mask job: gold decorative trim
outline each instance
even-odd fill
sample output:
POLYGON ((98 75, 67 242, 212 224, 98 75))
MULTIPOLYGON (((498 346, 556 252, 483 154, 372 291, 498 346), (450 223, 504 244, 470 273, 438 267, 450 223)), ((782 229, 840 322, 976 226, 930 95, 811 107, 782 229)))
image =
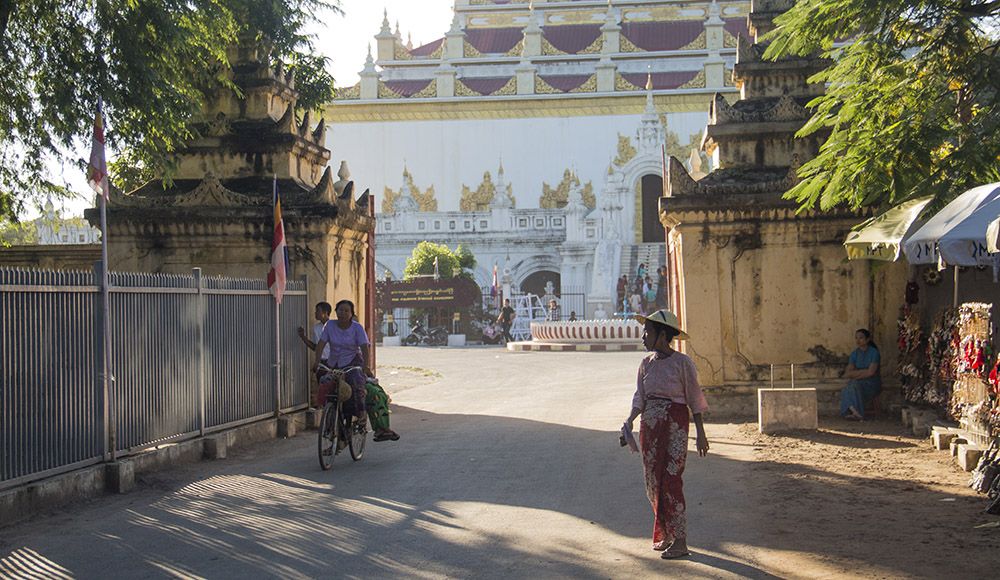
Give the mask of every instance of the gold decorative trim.
POLYGON ((726 68, 724 75, 724 85, 727 87, 736 87, 737 85, 734 76, 734 69, 730 68, 726 68))
MULTIPOLYGON (((636 22, 665 21, 703 20, 706 15, 703 10, 701 15, 695 16, 689 16, 681 14, 681 9, 673 6, 667 6, 663 7, 640 7, 625 10, 623 16, 623 21, 636 22)), ((687 11, 691 9, 685 5, 684 10, 687 11)))
POLYGON ((469 88, 462 79, 456 79, 455 88, 455 92, 456 96, 472 97, 495 96, 507 96, 516 94, 516 76, 509 78, 506 84, 499 89, 487 95, 482 94, 469 88))
POLYGON ((634 158, 637 154, 636 148, 632 146, 630 137, 619 134, 618 135, 617 155, 613 162, 614 165, 621 168, 634 158))
POLYGON ((522 39, 517 42, 512 48, 505 53, 505 56, 519 56, 523 53, 524 39, 522 36, 522 39))
POLYGON ((398 99, 421 98, 432 98, 437 96, 437 83, 436 79, 432 79, 426 87, 420 91, 409 96, 404 95, 392 89, 386 85, 384 81, 379 81, 378 90, 378 99, 398 99))
POLYGON ((640 90, 640 88, 630 82, 620 73, 616 71, 615 76, 615 91, 623 92, 627 92, 640 90))
POLYGON ((645 52, 645 50, 640 48, 629 40, 626 35, 622 33, 620 36, 620 51, 626 53, 645 52))
POLYGON ((724 29, 723 30, 723 41, 724 48, 737 48, 738 40, 737 42, 737 37, 732 34, 724 29))
MULTIPOLYGON (((421 102, 411 102, 404 99, 381 101, 339 101, 331 103, 325 108, 325 117, 330 123, 411 121, 422 120, 458 120, 462 119, 489 120, 493 119, 633 115, 641 114, 646 107, 643 93, 633 92, 616 96, 589 96, 581 98, 562 98, 521 96, 517 98, 487 100, 477 93, 468 96, 477 98, 465 100, 449 100, 446 106, 438 99, 421 102)), ((699 93, 654 95, 654 101, 658 110, 672 112, 690 112, 705 113, 713 99, 714 93, 703 92, 699 93)), ((736 90, 721 91, 731 99, 737 98, 736 90)), ((456 81, 456 94, 462 84, 456 81)))
POLYGON ((706 49, 707 47, 706 35, 705 31, 702 31, 697 38, 688 44, 680 48, 679 50, 695 50, 706 49))
POLYGON ((335 100, 349 100, 360 99, 361 93, 361 84, 360 81, 353 86, 335 90, 335 100))
POLYGON ((464 40, 464 46, 463 53, 466 58, 478 58, 484 55, 470 43, 466 40, 464 40))
MULTIPOLYGON (((554 188, 546 182, 543 182, 543 193, 539 199, 539 207, 542 209, 561 209, 567 205, 569 193, 572 185, 581 186, 579 178, 569 169, 565 169, 563 175, 562 181, 554 188)), ((592 209, 596 206, 596 199, 592 182, 590 180, 582 186, 582 195, 585 206, 592 209)))
MULTIPOLYGON (((419 212, 437 212, 438 206, 434 185, 430 185, 427 189, 422 191, 415 184, 412 175, 408 170, 404 168, 403 178, 405 183, 409 186, 412 196, 417 203, 419 212)), ((395 203, 401 194, 401 191, 397 191, 385 186, 382 201, 382 213, 387 214, 391 214, 395 212, 395 203)))
POLYGON ((561 25, 584 24, 601 24, 606 14, 606 10, 583 10, 578 8, 565 11, 551 12, 546 12, 546 23, 550 23, 555 26, 561 25))
POLYGON ((562 55, 575 54, 579 55, 600 53, 603 47, 603 34, 601 34, 588 46, 576 53, 570 53, 562 50, 552 45, 550 41, 543 36, 542 39, 542 55, 562 55))
POLYGON ((579 86, 569 91, 563 91, 554 87, 547 82, 540 76, 536 75, 535 80, 535 94, 575 94, 596 92, 597 88, 597 81, 596 74, 589 77, 586 81, 579 86))
POLYGON ((634 228, 634 239, 636 244, 641 244, 643 240, 642 223, 642 179, 640 178, 636 180, 635 189, 635 205, 634 228))
MULTIPOLYGON (((479 186, 474 190, 463 184, 460 202, 460 211, 468 212, 471 211, 481 211, 488 210, 497 192, 491 173, 487 170, 483 175, 483 180, 479 186)), ((512 194, 511 187, 508 183, 506 194, 511 202, 511 208, 516 207, 516 201, 512 194)))
POLYGON ((413 58, 408 49, 398 41, 394 41, 394 60, 410 60, 413 58))
POLYGON ((683 89, 706 88, 706 76, 704 70, 700 70, 694 78, 680 86, 679 89, 683 89))

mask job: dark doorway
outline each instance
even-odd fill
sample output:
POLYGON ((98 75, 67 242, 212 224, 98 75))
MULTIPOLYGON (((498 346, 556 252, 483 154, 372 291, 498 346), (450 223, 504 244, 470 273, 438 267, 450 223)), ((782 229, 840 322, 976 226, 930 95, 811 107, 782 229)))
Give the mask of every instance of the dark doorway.
POLYGON ((549 271, 538 271, 527 276, 521 284, 521 292, 534 294, 540 297, 546 295, 546 284, 551 281, 551 286, 554 294, 558 296, 560 292, 561 275, 557 272, 549 271))
POLYGON ((650 174, 642 177, 641 182, 642 218, 641 222, 642 230, 642 243, 665 243, 665 232, 658 215, 658 202, 663 193, 663 181, 660 175, 650 174))

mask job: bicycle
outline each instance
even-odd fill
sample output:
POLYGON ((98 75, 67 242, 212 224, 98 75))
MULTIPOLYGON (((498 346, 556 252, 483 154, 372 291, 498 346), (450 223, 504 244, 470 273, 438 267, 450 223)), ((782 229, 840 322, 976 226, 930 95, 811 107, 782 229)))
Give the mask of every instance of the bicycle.
POLYGON ((320 466, 324 470, 331 470, 334 459, 346 444, 353 460, 358 462, 363 456, 368 433, 366 422, 358 422, 353 415, 343 413, 344 402, 352 397, 350 388, 343 379, 348 372, 362 367, 350 367, 342 369, 333 369, 321 363, 319 367, 324 373, 333 375, 335 386, 327 395, 320 421, 318 436, 318 450, 320 466), (347 386, 343 390, 340 386, 347 386))

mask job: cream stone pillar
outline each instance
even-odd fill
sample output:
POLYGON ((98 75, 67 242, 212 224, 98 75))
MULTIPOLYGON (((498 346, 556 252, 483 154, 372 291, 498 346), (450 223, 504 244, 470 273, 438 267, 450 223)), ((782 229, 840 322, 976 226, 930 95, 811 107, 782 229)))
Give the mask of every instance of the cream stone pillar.
POLYGON ((449 62, 444 61, 434 73, 437 85, 437 97, 455 97, 455 87, 456 69, 449 62))
POLYGON ((375 67, 370 45, 364 69, 359 73, 360 79, 360 98, 365 100, 378 99, 378 88, 379 74, 375 67))
POLYGON ((615 78, 617 67, 610 59, 607 55, 603 55, 596 66, 597 86, 597 92, 613 92, 615 89, 615 78))
POLYGON ((529 21, 523 31, 523 36, 522 57, 527 57, 540 56, 542 53, 542 30, 533 8, 529 13, 529 21))
POLYGON ((719 52, 724 46, 724 22, 721 18, 721 9, 717 2, 713 0, 708 10, 708 17, 705 22, 706 44, 709 54, 704 63, 704 69, 707 88, 721 88, 725 86, 725 63, 719 52))
POLYGON ((381 28, 379 34, 375 36, 377 43, 377 57, 379 61, 392 61, 395 57, 395 46, 398 39, 391 30, 387 15, 387 11, 384 11, 384 16, 381 28))
POLYGON ((459 59, 464 57, 464 32, 461 25, 460 16, 456 13, 453 18, 452 24, 450 29, 446 34, 446 38, 443 53, 443 58, 450 59, 459 59))
POLYGON ((601 28, 603 37, 602 54, 614 54, 620 52, 620 39, 621 27, 618 23, 618 18, 609 1, 608 10, 606 16, 605 21, 601 28))
POLYGON ((533 65, 527 60, 522 60, 520 64, 515 68, 517 91, 517 95, 530 95, 535 93, 535 83, 537 67, 533 65))

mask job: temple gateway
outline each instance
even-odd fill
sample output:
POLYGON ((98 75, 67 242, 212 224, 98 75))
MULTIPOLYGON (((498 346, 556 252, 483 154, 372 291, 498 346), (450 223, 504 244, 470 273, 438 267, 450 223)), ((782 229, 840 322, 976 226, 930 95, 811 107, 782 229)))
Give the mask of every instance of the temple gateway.
POLYGON ((564 292, 585 293, 587 317, 600 310, 611 312, 618 276, 633 275, 640 261, 652 272, 664 261, 664 229, 658 217, 658 201, 663 191, 664 153, 678 157, 695 179, 705 174, 715 162, 700 149, 709 109, 715 98, 736 99, 739 92, 732 82, 738 37, 747 34, 748 1, 598 1, 456 0, 454 19, 438 39, 416 46, 385 18, 356 85, 342 90, 325 113, 331 124, 327 143, 351 143, 350 170, 362 189, 369 186, 377 199, 378 276, 401 277, 405 259, 420 240, 467 245, 478 258, 478 282, 489 285, 495 265, 513 288, 542 295, 548 282, 564 292))

